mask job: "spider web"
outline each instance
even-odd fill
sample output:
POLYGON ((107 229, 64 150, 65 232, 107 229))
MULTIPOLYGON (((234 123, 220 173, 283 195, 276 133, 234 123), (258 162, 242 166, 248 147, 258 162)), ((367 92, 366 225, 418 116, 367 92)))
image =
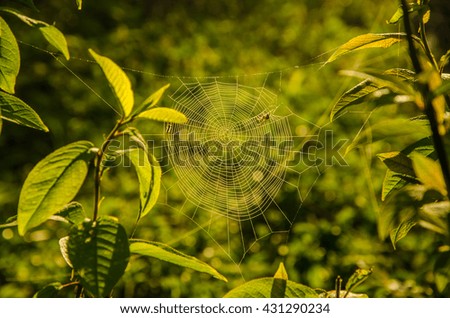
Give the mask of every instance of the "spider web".
POLYGON ((166 124, 164 128, 165 152, 170 164, 163 177, 164 193, 162 201, 182 213, 207 234, 238 265, 256 243, 276 233, 281 237, 279 244, 285 242, 304 200, 321 174, 321 167, 306 159, 314 155, 306 145, 319 139, 320 127, 294 113, 288 106, 279 103, 277 94, 269 87, 277 84, 278 72, 251 76, 218 78, 178 78, 180 85, 170 97, 171 107, 185 114, 189 121, 185 124, 166 124), (185 201, 176 207, 171 200, 180 192, 184 194, 185 201), (177 178, 164 178, 172 172, 177 178))

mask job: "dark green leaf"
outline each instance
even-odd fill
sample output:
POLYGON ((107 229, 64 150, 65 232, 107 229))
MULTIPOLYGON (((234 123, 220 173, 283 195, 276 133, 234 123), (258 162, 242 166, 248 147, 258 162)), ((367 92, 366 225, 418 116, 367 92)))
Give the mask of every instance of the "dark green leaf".
MULTIPOLYGON (((272 289, 274 285, 275 278, 262 278, 253 280, 241 285, 227 293, 224 297, 227 298, 271 298, 272 293, 272 289)), ((307 286, 288 280, 285 288, 285 292, 284 297, 289 298, 317 298, 318 296, 317 292, 313 289, 307 286)))
POLYGON ((83 207, 80 203, 76 202, 72 202, 68 204, 63 208, 63 209, 58 212, 58 215, 65 218, 67 220, 73 224, 80 224, 85 221, 86 217, 83 207))
POLYGON ((129 151, 127 153, 132 162, 138 177, 140 188, 140 209, 139 218, 143 217, 148 214, 156 203, 160 192, 161 178, 162 172, 158 162, 152 154, 147 154, 144 150, 136 148, 129 151))
POLYGON ((61 283, 57 282, 46 285, 43 289, 39 290, 36 294, 34 294, 33 298, 51 298, 58 297, 58 293, 63 287, 63 285, 61 283))
POLYGON ((401 152, 391 152, 387 153, 382 153, 377 155, 386 166, 392 171, 399 174, 415 177, 414 168, 413 170, 412 161, 408 156, 401 152))
POLYGON ((136 117, 141 118, 142 118, 165 122, 183 124, 187 122, 187 117, 183 114, 175 110, 170 108, 160 107, 155 107, 141 113, 136 117))
POLYGON ((63 147, 53 152, 38 163, 27 176, 20 194, 18 210, 18 230, 20 235, 24 235, 26 231, 44 222, 52 215, 56 213, 64 207, 67 203, 71 201, 78 192, 87 174, 89 160, 94 156, 88 152, 93 145, 87 141, 79 141, 63 147))
POLYGON ((1 112, 0 114, 3 119, 13 122, 17 124, 44 131, 48 133, 48 129, 42 121, 38 114, 28 105, 24 102, 18 98, 14 96, 0 91, 0 106, 1 112))
POLYGON ((194 257, 182 253, 163 243, 146 241, 137 240, 130 243, 130 249, 131 253, 156 258, 163 261, 178 265, 183 267, 192 269, 196 271, 206 273, 218 279, 226 282, 228 280, 215 269, 209 265, 201 261, 194 257))
POLYGON ((95 221, 86 222, 73 228, 70 232, 68 246, 69 257, 74 269, 80 278, 82 285, 89 295, 96 297, 106 297, 110 296, 112 290, 118 281, 122 276, 127 266, 130 254, 129 247, 128 238, 124 228, 113 217, 103 217, 95 221))
POLYGON ((14 36, 6 22, 0 16, 0 89, 14 95, 15 89, 16 78, 19 72, 20 66, 20 57, 18 45, 16 40, 14 36))
POLYGON ((128 117, 131 113, 134 103, 134 97, 132 89, 130 80, 121 68, 108 58, 100 55, 95 52, 91 49, 88 49, 90 53, 99 65, 108 81, 122 109, 124 118, 128 117))
POLYGON ((384 33, 376 34, 370 33, 368 34, 360 35, 350 40, 344 44, 339 47, 327 61, 326 63, 329 63, 344 55, 354 51, 363 49, 372 48, 387 48, 398 42, 402 41, 405 37, 405 33, 384 33))

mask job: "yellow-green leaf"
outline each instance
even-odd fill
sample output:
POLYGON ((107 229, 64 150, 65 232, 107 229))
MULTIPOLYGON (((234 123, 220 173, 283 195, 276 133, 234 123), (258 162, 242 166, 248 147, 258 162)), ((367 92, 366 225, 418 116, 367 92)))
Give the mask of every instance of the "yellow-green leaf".
POLYGON ((138 240, 134 241, 130 244, 130 249, 131 253, 156 258, 163 261, 178 265, 183 267, 192 269, 196 271, 205 273, 209 274, 217 279, 227 282, 227 279, 215 269, 209 265, 205 263, 194 257, 185 254, 163 243, 138 240))
POLYGON ((148 214, 156 203, 160 192, 161 179, 162 173, 161 167, 156 159, 152 154, 147 154, 143 149, 136 148, 129 151, 126 153, 132 162, 138 177, 140 188, 140 209, 139 218, 141 218, 148 214))
POLYGON ((0 16, 0 89, 14 95, 15 89, 16 78, 19 72, 20 66, 20 57, 18 45, 16 40, 14 36, 6 22, 0 16))
POLYGON ((447 191, 441 168, 439 163, 419 153, 412 154, 412 162, 414 170, 419 180, 422 184, 428 188, 437 190, 443 195, 447 195, 447 191))
POLYGON ((134 116, 153 107, 159 102, 165 91, 169 88, 170 84, 167 84, 152 94, 146 99, 142 102, 140 106, 136 108, 133 112, 134 116))
POLYGON ((159 121, 167 122, 172 123, 183 124, 187 122, 187 118, 185 115, 178 111, 170 108, 160 107, 155 107, 141 113, 136 117, 140 118, 144 118, 159 121))
POLYGON ((69 202, 75 197, 83 183, 88 171, 88 164, 93 155, 88 152, 93 145, 87 141, 79 141, 74 143, 67 145, 53 152, 38 163, 31 171, 28 175, 22 188, 19 199, 18 212, 18 231, 20 235, 24 235, 26 231, 44 222, 51 216, 59 211, 69 202))
POLYGON ((346 54, 354 51, 363 49, 372 48, 387 48, 401 41, 405 38, 405 33, 384 33, 376 34, 370 33, 368 34, 360 35, 353 38, 338 48, 327 61, 326 63, 329 63, 346 54))
POLYGON ((47 25, 39 26, 38 27, 39 31, 40 31, 46 40, 59 51, 63 54, 67 61, 70 59, 70 56, 68 47, 66 39, 64 35, 60 30, 55 27, 51 25, 47 25))
POLYGON ((121 68, 115 64, 112 60, 106 57, 100 55, 91 49, 88 49, 90 53, 101 68, 109 83, 121 107, 123 114, 124 118, 128 117, 131 113, 134 103, 134 97, 132 89, 130 80, 121 68))

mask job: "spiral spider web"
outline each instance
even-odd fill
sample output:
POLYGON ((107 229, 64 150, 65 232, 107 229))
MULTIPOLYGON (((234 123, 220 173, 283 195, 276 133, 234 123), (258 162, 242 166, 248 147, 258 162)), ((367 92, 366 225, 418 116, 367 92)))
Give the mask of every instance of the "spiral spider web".
POLYGON ((182 83, 171 97, 172 103, 171 107, 185 114, 189 121, 185 124, 166 124, 164 128, 167 155, 177 180, 169 183, 165 182, 166 202, 171 205, 170 200, 179 192, 183 193, 186 199, 179 210, 200 228, 204 230, 226 253, 230 258, 239 263, 258 241, 274 234, 288 234, 305 198, 321 173, 320 168, 303 160, 306 154, 304 145, 317 138, 321 128, 293 113, 288 107, 279 104, 277 95, 266 87, 271 73, 263 75, 262 85, 248 85, 240 78, 222 78, 178 80, 182 83))

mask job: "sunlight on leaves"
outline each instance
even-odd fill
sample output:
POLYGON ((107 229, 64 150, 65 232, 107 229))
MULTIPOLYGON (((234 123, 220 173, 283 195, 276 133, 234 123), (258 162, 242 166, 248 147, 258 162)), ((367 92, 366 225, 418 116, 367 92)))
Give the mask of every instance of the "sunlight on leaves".
POLYGON ((344 55, 354 51, 363 49, 372 48, 388 48, 393 45, 401 41, 405 38, 405 34, 401 33, 384 33, 376 34, 371 33, 367 34, 361 35, 353 38, 338 48, 326 62, 329 63, 344 55))
POLYGON ((148 256, 183 267, 192 269, 196 271, 209 274, 217 279, 227 282, 227 279, 214 268, 194 257, 185 254, 163 243, 138 240, 133 240, 130 245, 130 250, 132 254, 136 254, 144 256, 148 256))
POLYGON ((101 68, 111 87, 119 103, 123 112, 123 117, 125 118, 129 116, 132 110, 134 103, 134 98, 130 80, 121 68, 108 58, 100 55, 95 52, 91 49, 89 49, 89 53, 90 53, 101 68))
POLYGON ((132 162, 138 177, 140 189, 140 208, 139 219, 148 214, 156 203, 160 192, 161 179, 162 171, 158 162, 152 154, 148 154, 144 151, 136 148, 137 149, 131 149, 126 153, 132 162))
POLYGON ((49 130, 47 127, 42 121, 38 114, 28 105, 20 99, 14 96, 0 91, 0 104, 1 112, 0 114, 3 119, 10 121, 16 124, 48 132, 49 130))
MULTIPOLYGON (((227 293, 224 297, 227 298, 271 298, 274 284, 275 278, 261 278, 253 280, 241 285, 227 293)), ((315 290, 307 286, 288 280, 286 286, 284 296, 286 298, 315 298, 320 297, 315 290)))
POLYGON ((162 87, 157 91, 152 94, 139 105, 133 112, 134 115, 138 115, 144 111, 145 111, 155 106, 159 102, 163 95, 165 91, 169 88, 170 84, 168 84, 162 87))
POLYGON ((141 118, 142 118, 165 122, 182 124, 187 122, 187 117, 183 114, 175 110, 170 108, 160 107, 155 107, 143 112, 136 117, 141 118))
POLYGON ((18 45, 16 39, 13 34, 6 22, 0 16, 0 89, 14 95, 15 89, 16 78, 19 72, 20 66, 20 57, 18 45))
POLYGON ((20 194, 18 209, 18 230, 20 235, 24 235, 26 231, 44 222, 52 215, 56 213, 77 194, 87 174, 89 161, 94 156, 88 152, 92 145, 89 141, 79 141, 74 143, 67 145, 53 152, 38 163, 31 171, 28 175, 25 181, 20 194))

